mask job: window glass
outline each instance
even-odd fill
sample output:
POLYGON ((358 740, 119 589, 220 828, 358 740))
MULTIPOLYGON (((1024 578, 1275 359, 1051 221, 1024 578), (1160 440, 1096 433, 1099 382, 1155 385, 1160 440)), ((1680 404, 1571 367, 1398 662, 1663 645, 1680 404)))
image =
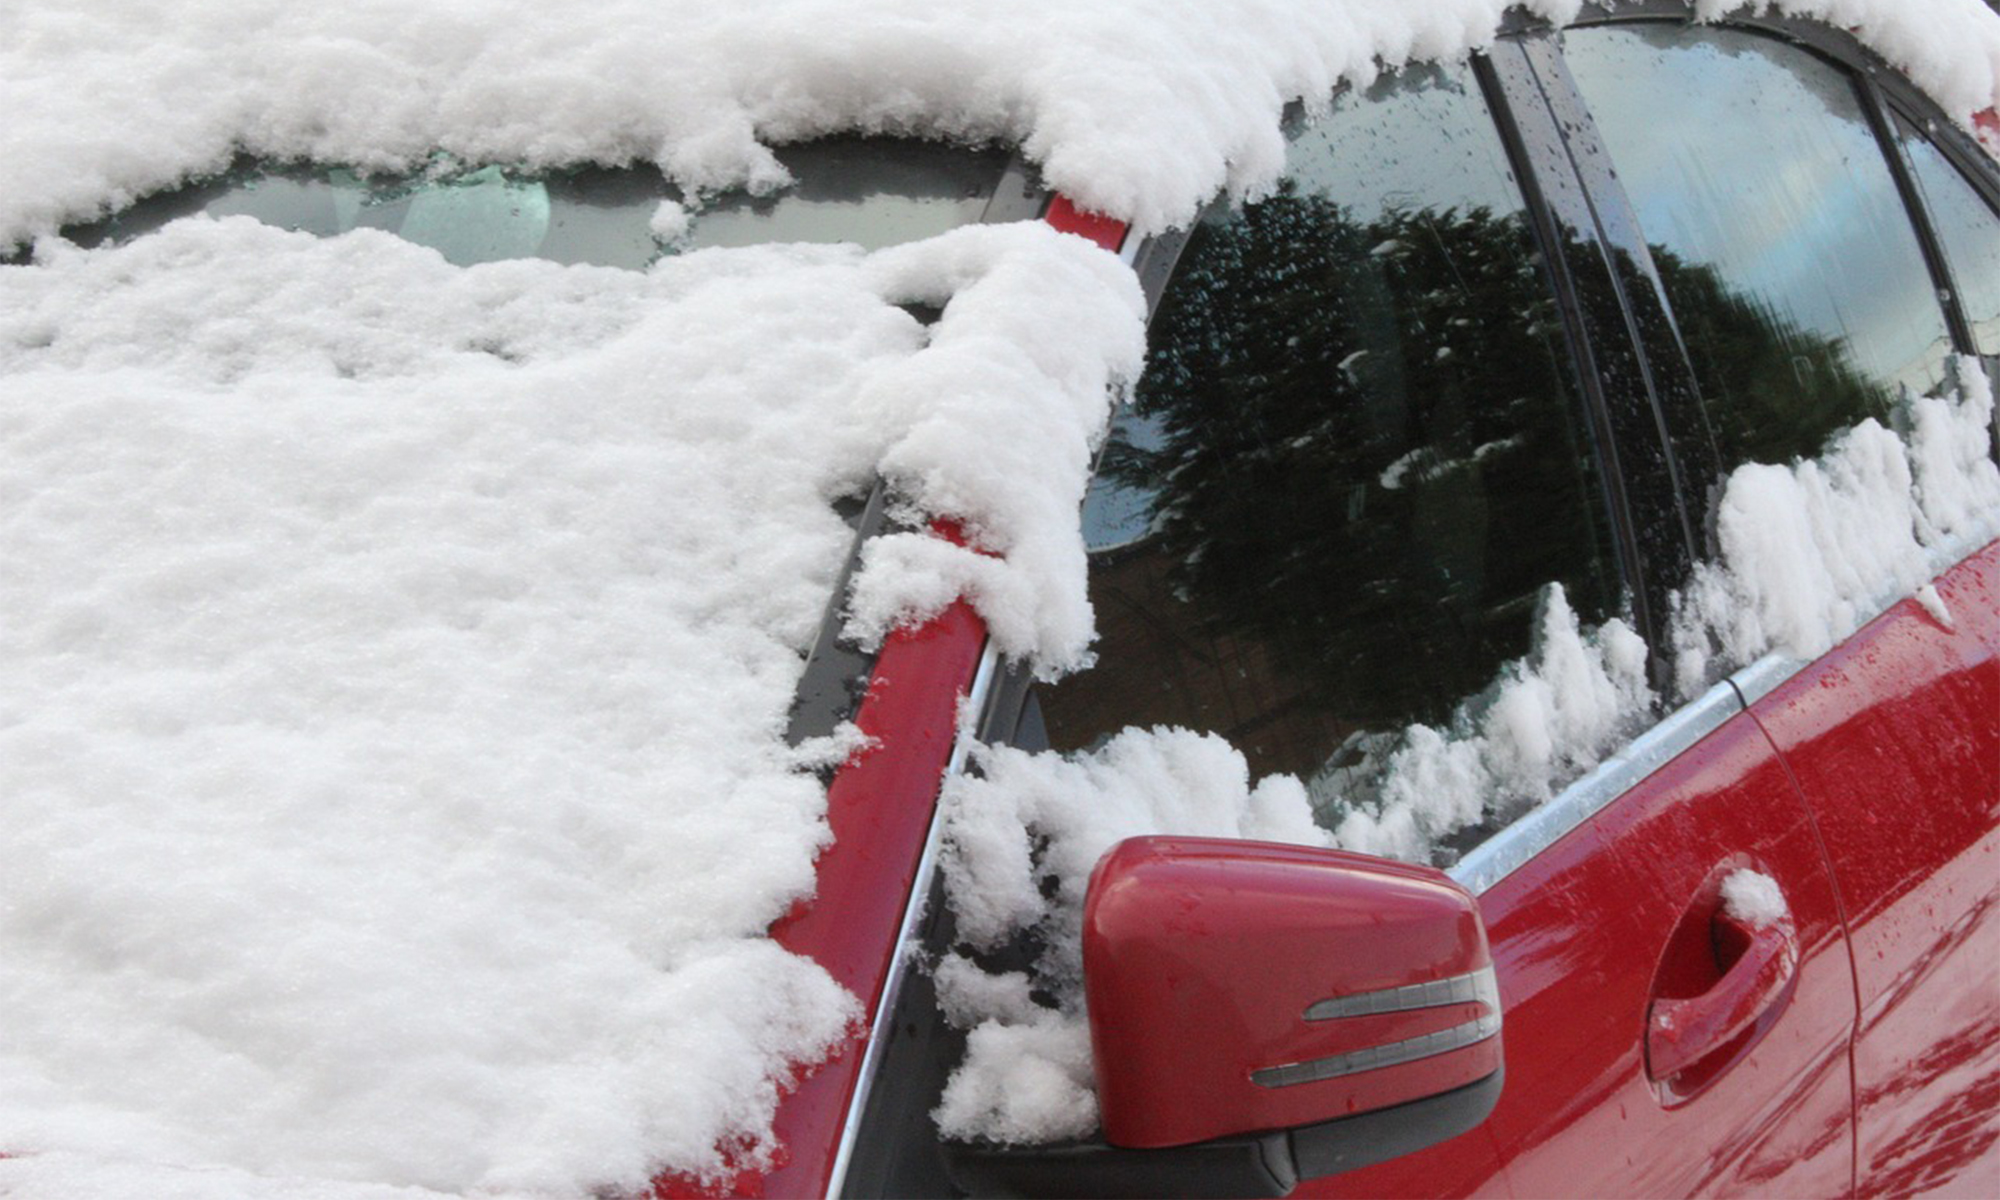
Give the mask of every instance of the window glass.
POLYGON ((68 232, 80 244, 129 239, 187 214, 249 215, 277 226, 329 236, 360 227, 383 229, 432 248, 458 264, 537 256, 561 262, 641 268, 664 253, 711 247, 794 241, 856 243, 870 249, 928 237, 978 220, 1007 163, 1006 153, 891 139, 837 138, 780 149, 779 157, 795 177, 794 185, 771 195, 725 194, 691 205, 686 233, 674 238, 654 232, 661 201, 686 199, 652 167, 594 168, 536 176, 490 166, 470 171, 437 171, 413 177, 366 177, 344 170, 245 167, 216 180, 147 199, 107 221, 68 232))
POLYGON ((2000 219, 1937 147, 1910 125, 1899 121, 1899 135, 1925 205, 1943 247, 1961 308, 1971 325, 1977 351, 1984 355, 2000 355, 2000 219))
POLYGON ((1148 364, 1130 409, 1121 415, 1084 512, 1100 633, 1099 664, 1041 697, 1051 743, 1080 750, 1128 725, 1173 725, 1223 733, 1245 753, 1256 775, 1283 771, 1305 778, 1330 823, 1348 791, 1411 720, 1440 724, 1529 646, 1531 621, 1546 584, 1560 581, 1587 620, 1604 617, 1617 597, 1603 501, 1563 333, 1516 185, 1469 68, 1407 74, 1339 100, 1327 117, 1292 129, 1287 175, 1275 195, 1237 211, 1215 212, 1195 229, 1151 328, 1148 364))
POLYGON ((1853 83, 1837 69, 1794 46, 1740 31, 1659 25, 1627 25, 1569 31, 1564 37, 1565 59, 1591 109, 1656 260, 1694 366, 1723 463, 1782 462, 1815 454, 1829 435, 1870 415, 1885 418, 1900 386, 1930 392, 1942 383, 1951 341, 1919 243, 1853 83))

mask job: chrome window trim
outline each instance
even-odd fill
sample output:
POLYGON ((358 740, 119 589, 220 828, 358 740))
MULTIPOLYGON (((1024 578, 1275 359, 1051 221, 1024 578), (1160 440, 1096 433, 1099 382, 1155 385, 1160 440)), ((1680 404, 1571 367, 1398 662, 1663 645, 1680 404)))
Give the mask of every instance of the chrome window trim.
POLYGON ((1466 854, 1446 873, 1476 896, 1485 892, 1610 804, 1615 799, 1745 709, 1732 683, 1723 681, 1660 722, 1549 801, 1537 807, 1466 854))
MULTIPOLYGON (((1446 872, 1475 895, 1483 893, 1611 803, 1624 792, 1711 733, 1731 717, 1763 699, 1810 664, 1808 660, 1774 651, 1737 671, 1651 729, 1548 802, 1532 810, 1467 854, 1446 872)), ((1930 549, 1926 564, 1927 585, 1992 542, 2000 528, 1990 527, 1965 532, 1930 549)), ((1855 632, 1912 596, 1907 589, 1895 589, 1877 594, 1862 610, 1870 613, 1855 632)))
POLYGON ((1734 685, 1746 708, 1755 704, 1809 665, 1808 661, 1784 654, 1775 652, 1766 655, 1732 675, 1729 681, 1734 685))
MULTIPOLYGON (((924 846, 906 903, 898 935, 897 948, 890 961, 870 1028, 867 1043, 843 1122, 841 1139, 828 1180, 827 1196, 844 1195, 846 1177, 874 1081, 907 971, 922 947, 921 927, 937 871, 942 831, 942 805, 934 804, 924 846)), ((962 715, 983 713, 999 670, 1000 656, 989 640, 983 649, 970 689, 960 706, 961 718, 951 754, 940 783, 962 773, 975 739, 975 723, 962 715)))

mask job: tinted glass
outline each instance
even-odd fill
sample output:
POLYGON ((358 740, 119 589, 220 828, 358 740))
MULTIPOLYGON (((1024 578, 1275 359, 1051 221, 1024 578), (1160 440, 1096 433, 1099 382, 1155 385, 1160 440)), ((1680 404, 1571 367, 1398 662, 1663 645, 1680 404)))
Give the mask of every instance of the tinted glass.
POLYGON ((1908 124, 1899 125, 1900 138, 1925 205, 1944 249, 1960 306, 1971 325, 1977 351, 1984 355, 2000 355, 2000 218, 1935 145, 1908 124))
POLYGON ((1567 63, 1592 111, 1666 283, 1726 466, 1749 460, 1780 462, 1816 453, 1827 436, 1869 415, 1884 417, 1900 386, 1928 392, 1940 384, 1952 345, 1913 227, 1852 82, 1836 68, 1793 46, 1739 31, 1644 25, 1572 30, 1563 40, 1567 63))
POLYGON ((1332 820, 1346 787, 1408 721, 1441 722, 1528 646, 1530 621, 1544 585, 1560 580, 1585 615, 1603 616, 1615 595, 1600 494, 1561 327, 1508 165, 1469 69, 1458 68, 1390 80, 1292 132, 1288 174, 1276 195, 1239 211, 1215 213, 1195 230, 1151 328, 1148 366, 1130 410, 1122 415, 1084 512, 1100 631, 1099 665, 1043 695, 1043 711, 1055 746, 1080 749, 1130 724, 1183 726, 1226 734, 1261 774, 1283 770, 1305 778, 1332 820))
POLYGON ((189 214, 250 215, 277 226, 328 236, 361 227, 383 229, 432 248, 459 265, 510 258, 539 257, 561 262, 641 268, 664 253, 708 247, 795 241, 856 243, 870 249, 923 238, 978 220, 1008 160, 1004 153, 909 141, 845 138, 785 148, 778 152, 796 183, 773 195, 726 194, 690 207, 690 223, 679 238, 654 233, 654 219, 663 201, 685 199, 653 167, 597 168, 543 176, 518 175, 496 167, 404 178, 364 177, 349 171, 245 168, 208 183, 148 199, 107 221, 69 232, 81 244, 127 239, 189 214))

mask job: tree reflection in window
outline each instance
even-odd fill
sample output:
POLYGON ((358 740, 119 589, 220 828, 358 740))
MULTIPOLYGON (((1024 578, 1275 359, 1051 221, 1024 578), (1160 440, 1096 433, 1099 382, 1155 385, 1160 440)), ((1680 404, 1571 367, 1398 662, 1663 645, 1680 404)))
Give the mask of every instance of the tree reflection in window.
POLYGON ((1563 37, 1564 61, 1586 101, 1660 269, 1696 374, 1724 470, 1748 462, 1784 463, 1815 456, 1830 437, 1868 417, 1888 421, 1901 389, 1928 392, 1943 384, 1952 343, 1914 228, 1853 81, 1841 70, 1797 46, 1744 30, 1643 23, 1568 31, 1563 37))
POLYGON ((1221 732, 1245 752, 1256 775, 1283 770, 1311 780, 1368 768, 1381 739, 1415 719, 1439 724, 1527 646, 1536 605, 1547 583, 1561 582, 1585 620, 1603 619, 1618 600, 1603 501, 1554 303, 1489 117, 1464 68, 1388 82, 1294 136, 1292 169, 1278 194, 1200 225, 1154 320, 1147 372, 1110 448, 1087 511, 1102 664, 1043 697, 1053 745, 1080 748, 1129 724, 1170 724, 1221 732))

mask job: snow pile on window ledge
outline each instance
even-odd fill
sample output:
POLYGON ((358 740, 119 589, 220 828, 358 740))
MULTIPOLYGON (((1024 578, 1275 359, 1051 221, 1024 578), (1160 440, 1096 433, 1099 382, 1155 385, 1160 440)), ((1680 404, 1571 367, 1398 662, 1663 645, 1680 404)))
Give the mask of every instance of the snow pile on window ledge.
MULTIPOLYGON (((1015 652, 1079 655, 1090 633, 1076 524, 1048 522, 1046 508, 1080 501, 1089 447, 1142 351, 1138 286, 1112 255, 1041 225, 976 227, 881 253, 802 247, 694 253, 641 273, 523 261, 456 269, 430 251, 369 231, 322 241, 240 219, 183 221, 125 247, 87 252, 50 242, 37 263, 0 274, 0 778, 11 854, 0 884, 0 1144, 0 1189, 12 1195, 168 1194, 180 1179, 222 1195, 339 1194, 335 1180, 495 1195, 641 1187, 654 1169, 715 1170, 718 1145, 766 1139, 778 1080, 841 1036, 858 1008, 818 967, 769 943, 766 926, 811 887, 825 795, 781 740, 801 663, 852 537, 829 503, 885 473, 914 510, 962 518, 1000 558, 963 552, 1033 615, 989 607, 994 627, 1036 630, 1015 652), (942 306, 927 328, 899 304, 942 306)), ((930 580, 885 561, 863 568, 874 621, 927 606, 930 580)))
MULTIPOLYGON (((1291 776, 1270 776, 1251 786, 1243 757, 1219 739, 1178 729, 1128 730, 1097 750, 1073 756, 988 749, 975 760, 984 776, 960 776, 947 784, 944 870, 961 937, 976 952, 1028 933, 1045 948, 1031 973, 988 973, 967 958, 949 957, 936 971, 940 998, 949 1019, 970 1031, 966 1060, 949 1082, 937 1118, 949 1137, 1027 1143, 1087 1135, 1096 1123, 1088 1030, 1082 1004, 1081 917, 1088 877, 1100 856, 1123 837, 1157 833, 1239 836, 1319 844, 1413 862, 1426 862, 1449 835, 1553 797, 1656 716, 1658 698, 1646 683, 1647 645, 1622 620, 1583 629, 1557 586, 1546 590, 1531 652, 1459 708, 1449 729, 1407 728, 1370 795, 1330 798, 1342 815, 1330 834, 1306 822, 1329 805, 1291 776)), ((1729 476, 1719 507, 1720 558, 1700 566, 1677 603, 1672 630, 1679 686, 1691 697, 1718 671, 1742 666, 1772 650, 1805 659, 1824 652, 1891 603, 1911 596, 1942 609, 1929 581, 1945 557, 2000 537, 2000 472, 1990 456, 1995 398, 1977 359, 1961 357, 1958 396, 1905 397, 1897 434, 1871 420, 1838 436, 1817 460, 1778 466, 1749 464, 1729 476)), ((1754 923, 1781 918, 1751 872, 1737 872, 1725 886, 1733 910, 1754 923)))
POLYGON ((2000 470, 1988 455, 1995 408, 1990 383, 1976 358, 1957 359, 1958 397, 1906 397, 1897 416, 1902 436, 1870 419, 1834 438, 1817 460, 1783 466, 1746 463, 1729 476, 1716 518, 1719 557, 1701 565, 1675 602, 1676 686, 1690 697, 1720 674, 1772 651, 1800 660, 1819 656, 1894 600, 1913 595, 1947 626, 1951 620, 1930 584, 1939 551, 1982 543, 2000 534, 2000 470))
MULTIPOLYGON (((1293 0, 1094 0, 777 0, 724 4, 703 0, 437 0, 336 4, 280 0, 214 0, 201 4, 10 4, 0 17, 0 248, 194 176, 221 171, 235 154, 405 168, 439 150, 468 161, 550 166, 651 160, 692 189, 775 185, 784 175, 766 145, 858 128, 1017 144, 1072 199, 1153 230, 1186 222, 1217 192, 1254 193, 1273 184, 1283 161, 1278 119, 1286 102, 1323 103, 1340 80, 1366 84, 1381 66, 1457 56, 1490 42, 1508 5, 1501 0, 1357 0, 1300 5, 1293 0)), ((1763 7, 1849 27, 1924 87, 1959 121, 1995 103, 2000 73, 2000 22, 1977 0, 1707 0, 1704 16, 1763 7)), ((1575 18, 1582 0, 1527 0, 1515 6, 1560 24, 1575 18)))

